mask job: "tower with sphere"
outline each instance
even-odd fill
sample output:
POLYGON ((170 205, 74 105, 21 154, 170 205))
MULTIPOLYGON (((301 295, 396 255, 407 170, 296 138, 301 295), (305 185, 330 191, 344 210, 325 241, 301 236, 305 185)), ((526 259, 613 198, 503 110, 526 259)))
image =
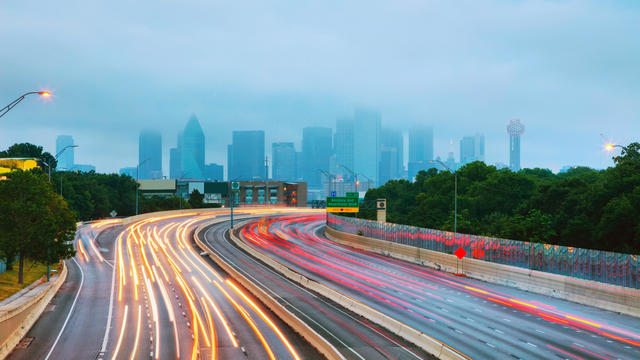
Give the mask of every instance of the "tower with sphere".
POLYGON ((521 167, 520 166, 520 138, 525 130, 525 126, 520 120, 516 118, 509 121, 507 128, 507 132, 510 137, 510 155, 509 166, 512 171, 519 171, 521 167))

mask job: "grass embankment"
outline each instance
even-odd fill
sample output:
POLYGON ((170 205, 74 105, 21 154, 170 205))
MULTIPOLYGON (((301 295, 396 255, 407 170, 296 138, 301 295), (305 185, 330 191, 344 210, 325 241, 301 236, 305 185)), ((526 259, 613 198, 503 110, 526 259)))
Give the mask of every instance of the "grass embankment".
MULTIPOLYGON (((23 273, 23 284, 18 284, 18 263, 14 264, 13 269, 5 271, 4 273, 0 274, 0 301, 4 300, 22 289, 28 286, 45 275, 46 275, 46 264, 33 262, 25 259, 23 273)), ((51 265, 51 269, 61 269, 58 264, 51 265)))

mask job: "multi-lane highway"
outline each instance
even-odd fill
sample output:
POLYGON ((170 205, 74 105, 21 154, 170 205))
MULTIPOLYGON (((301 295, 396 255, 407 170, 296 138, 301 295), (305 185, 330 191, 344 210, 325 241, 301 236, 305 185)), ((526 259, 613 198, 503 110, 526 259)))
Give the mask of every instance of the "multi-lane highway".
POLYGON ((299 272, 324 283, 451 346, 469 357, 481 359, 640 359, 640 321, 635 318, 511 288, 458 277, 413 264, 342 246, 328 240, 321 235, 325 220, 323 215, 302 215, 256 220, 243 227, 239 234, 244 241, 299 272))
POLYGON ((209 247, 213 251, 227 263, 266 291, 284 307, 301 319, 332 344, 345 358, 350 359, 368 360, 373 359, 428 359, 432 357, 412 344, 407 343, 386 330, 324 298, 317 296, 280 275, 265 265, 240 250, 230 243, 228 233, 229 225, 227 221, 205 228, 200 236, 209 247))

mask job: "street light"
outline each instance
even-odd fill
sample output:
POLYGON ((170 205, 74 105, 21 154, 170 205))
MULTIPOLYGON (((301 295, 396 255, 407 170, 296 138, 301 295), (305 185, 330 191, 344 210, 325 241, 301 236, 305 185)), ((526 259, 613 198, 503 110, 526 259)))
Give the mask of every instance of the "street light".
POLYGON ((18 98, 10 103, 6 106, 1 109, 0 110, 0 117, 4 116, 5 114, 19 103, 28 95, 34 94, 38 94, 45 98, 51 96, 51 93, 48 91, 41 91, 35 92, 31 91, 33 92, 28 92, 22 95, 18 98))
POLYGON ((630 155, 632 157, 637 160, 640 160, 640 157, 636 154, 628 149, 627 147, 621 145, 611 144, 607 144, 606 143, 605 148, 607 151, 611 151, 616 147, 618 147, 624 150, 626 154, 630 155))
POLYGON ((440 160, 429 160, 429 162, 436 162, 440 164, 451 173, 454 175, 454 233, 453 238, 455 244, 455 239, 457 231, 457 173, 456 171, 452 171, 445 163, 440 160))
MULTIPOLYGON (((69 145, 65 147, 54 156, 56 157, 54 157, 57 163, 58 158, 62 155, 63 152, 69 148, 76 148, 79 146, 77 145, 69 145)), ((48 178, 50 184, 51 182, 51 168, 50 164, 49 164, 43 160, 40 161, 44 164, 44 165, 48 167, 48 178)))
POLYGON ((139 179, 139 167, 145 163, 147 161, 151 159, 149 158, 147 158, 141 162, 139 162, 136 168, 136 209, 135 214, 138 215, 138 197, 139 179))
POLYGON ((332 193, 334 188, 332 178, 335 178, 335 175, 332 174, 327 171, 321 169, 317 169, 317 171, 321 172, 323 175, 327 176, 327 177, 329 181, 329 189, 330 193, 332 193))

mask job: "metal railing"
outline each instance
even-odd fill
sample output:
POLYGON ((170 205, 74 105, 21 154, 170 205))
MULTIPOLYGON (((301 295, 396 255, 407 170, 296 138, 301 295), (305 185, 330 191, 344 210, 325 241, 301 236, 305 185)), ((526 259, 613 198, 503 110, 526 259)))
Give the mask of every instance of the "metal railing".
POLYGON ((461 246, 468 253, 464 256, 491 262, 596 281, 632 288, 640 289, 640 263, 639 256, 619 253, 505 239, 457 233, 439 230, 339 216, 327 213, 327 225, 337 230, 349 233, 450 254, 461 246))

